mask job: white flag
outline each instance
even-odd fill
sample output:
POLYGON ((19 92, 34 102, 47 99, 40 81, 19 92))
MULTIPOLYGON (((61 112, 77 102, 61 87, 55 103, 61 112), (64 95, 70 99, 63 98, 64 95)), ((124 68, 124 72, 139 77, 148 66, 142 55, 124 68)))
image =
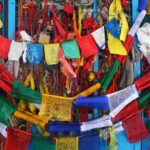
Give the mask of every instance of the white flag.
POLYGON ((97 44, 101 49, 105 49, 105 33, 104 26, 91 33, 94 39, 97 44))
POLYGON ((108 97, 109 101, 108 100, 110 111, 110 116, 113 118, 127 105, 137 98, 138 98, 139 94, 138 96, 138 92, 135 85, 132 85, 122 90, 115 92, 111 94, 105 95, 108 97))
POLYGON ((97 119, 87 122, 83 122, 81 126, 81 131, 86 131, 98 128, 109 127, 107 126, 112 126, 112 123, 111 118, 108 114, 107 116, 105 116, 101 118, 97 119))

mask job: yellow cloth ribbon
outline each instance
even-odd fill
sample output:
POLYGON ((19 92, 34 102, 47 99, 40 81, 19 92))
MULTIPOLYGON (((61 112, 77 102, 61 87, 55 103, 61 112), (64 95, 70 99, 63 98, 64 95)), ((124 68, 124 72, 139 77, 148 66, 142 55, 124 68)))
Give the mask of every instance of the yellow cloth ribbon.
MULTIPOLYGON (((32 73, 31 71, 24 82, 24 85, 30 87, 33 91, 35 88, 35 84, 32 73)), ((18 105, 18 110, 25 110, 27 106, 27 102, 23 100, 20 100, 19 104, 18 105)), ((29 103, 29 108, 31 112, 35 113, 36 109, 36 107, 31 103, 29 103)))
POLYGON ((1 18, 0 21, 0 30, 3 26, 3 24, 1 18))
POLYGON ((52 95, 43 94, 42 99, 42 103, 40 109, 39 116, 44 117, 50 120, 63 121, 71 121, 71 116, 72 104, 72 100, 74 99, 70 98, 64 97, 52 95))
POLYGON ((126 55, 127 55, 126 49, 124 47, 121 41, 125 41, 127 36, 128 30, 129 30, 128 23, 126 18, 122 7, 121 2, 120 0, 113 0, 113 1, 110 6, 109 11, 109 20, 110 20, 114 17, 118 20, 122 21, 121 22, 121 27, 120 40, 114 37, 109 33, 108 34, 108 47, 111 54, 126 55))
POLYGON ((97 83, 87 89, 81 92, 72 98, 74 99, 78 98, 80 96, 84 96, 85 97, 89 96, 93 93, 101 88, 101 84, 99 83, 97 83))
POLYGON ((148 0, 147 5, 147 9, 146 7, 147 13, 148 14, 150 14, 150 0, 148 0))
POLYGON ((111 150, 117 150, 118 149, 117 146, 116 136, 114 127, 112 126, 113 127, 109 127, 108 129, 110 136, 110 141, 108 149, 111 150))
POLYGON ((43 76, 42 77, 39 84, 39 89, 41 94, 49 94, 49 91, 48 86, 43 76))
POLYGON ((79 38, 81 36, 77 27, 76 16, 75 10, 73 13, 73 24, 74 32, 76 33, 76 37, 79 38))
POLYGON ((76 137, 71 137, 69 138, 57 138, 56 141, 56 150, 78 150, 78 138, 76 137))
POLYGON ((80 5, 78 8, 78 23, 79 33, 81 36, 82 26, 82 22, 81 24, 82 20, 82 10, 80 5))
POLYGON ((16 110, 14 113, 14 116, 17 118, 19 118, 34 124, 43 128, 44 128, 47 123, 48 123, 48 119, 42 117, 42 118, 36 115, 26 111, 20 111, 16 110))

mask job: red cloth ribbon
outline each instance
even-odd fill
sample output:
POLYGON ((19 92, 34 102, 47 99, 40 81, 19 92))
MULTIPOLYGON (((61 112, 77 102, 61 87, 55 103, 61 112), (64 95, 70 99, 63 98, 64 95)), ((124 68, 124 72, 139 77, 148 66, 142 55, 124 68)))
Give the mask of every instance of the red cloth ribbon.
POLYGON ((0 4, 0 12, 1 14, 3 10, 3 6, 1 2, 0 4))
POLYGON ((61 23, 57 16, 55 11, 55 7, 53 5, 52 10, 53 16, 54 30, 54 42, 61 42, 67 39, 67 33, 63 28, 61 23), (58 30, 59 34, 57 32, 58 30))
POLYGON ((73 10, 74 10, 73 6, 69 3, 66 2, 64 5, 64 12, 68 13, 73 15, 73 10))
POLYGON ((82 72, 84 72, 88 70, 90 68, 91 68, 92 65, 94 61, 94 57, 93 56, 88 58, 86 59, 88 59, 82 70, 82 72))
POLYGON ((150 87, 150 72, 149 72, 145 74, 134 82, 134 83, 136 86, 138 91, 140 91, 145 89, 149 87, 150 87))
POLYGON ((1 63, 0 65, 0 78, 1 78, 5 79, 8 83, 12 84, 12 83, 15 79, 8 71, 1 63))
POLYGON ((88 121, 88 108, 80 108, 80 122, 84 122, 88 121))
POLYGON ((122 0, 122 5, 124 9, 127 8, 128 4, 127 5, 127 0, 122 0))
POLYGON ((91 17, 92 18, 87 18, 85 19, 83 24, 82 27, 83 30, 87 30, 88 29, 89 31, 89 28, 91 32, 94 31, 99 28, 98 24, 95 24, 95 19, 91 17))
POLYGON ((120 74, 119 71, 117 71, 114 77, 114 80, 113 80, 111 85, 107 91, 106 90, 105 95, 110 94, 116 91, 117 89, 117 81, 120 74))
MULTIPOLYGON (((126 40, 124 44, 124 46, 127 52, 128 55, 130 51, 134 42, 134 37, 130 35, 128 35, 126 40)), ((124 64, 128 56, 129 55, 125 56, 119 56, 118 55, 117 60, 121 62, 120 63, 124 64)))
POLYGON ((10 94, 12 90, 12 86, 8 84, 8 83, 1 79, 0 80, 0 88, 4 90, 6 93, 10 94))

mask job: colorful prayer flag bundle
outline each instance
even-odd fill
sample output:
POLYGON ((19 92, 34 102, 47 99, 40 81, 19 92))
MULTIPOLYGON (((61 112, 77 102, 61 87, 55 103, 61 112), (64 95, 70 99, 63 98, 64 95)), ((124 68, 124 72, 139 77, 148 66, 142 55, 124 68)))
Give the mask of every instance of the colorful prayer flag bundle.
POLYGON ((107 142, 108 149, 113 150, 117 150, 118 146, 116 135, 125 130, 126 137, 130 143, 135 143, 147 138, 149 136, 150 122, 144 120, 141 112, 149 109, 150 87, 149 50, 149 22, 143 24, 146 15, 146 10, 147 0, 139 4, 139 13, 133 24, 129 27, 128 21, 130 17, 124 11, 128 3, 125 1, 115 0, 105 2, 105 3, 94 0, 92 4, 75 1, 71 1, 51 4, 48 0, 38 5, 36 1, 27 2, 18 1, 20 8, 18 11, 19 21, 18 29, 15 40, 10 40, 0 34, 0 89, 0 133, 5 139, 4 149, 7 150, 46 150, 50 149, 55 150, 99 150, 102 146, 102 139, 107 142), (121 86, 134 71, 133 67, 136 60, 140 60, 142 72, 141 76, 121 86), (140 43, 138 48, 134 42, 140 43), (101 10, 99 15, 97 10, 101 10), (93 5, 94 10, 90 9, 93 5), (136 38, 137 33, 138 42, 136 38))

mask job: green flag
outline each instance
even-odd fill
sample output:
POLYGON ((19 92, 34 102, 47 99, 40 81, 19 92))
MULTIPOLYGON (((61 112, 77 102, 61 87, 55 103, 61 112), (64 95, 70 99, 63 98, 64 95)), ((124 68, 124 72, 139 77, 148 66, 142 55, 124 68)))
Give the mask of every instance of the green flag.
POLYGON ((7 127, 8 126, 10 125, 10 121, 9 123, 8 119, 11 115, 16 109, 16 106, 9 101, 9 100, 5 98, 1 95, 0 96, 0 122, 4 123, 7 127))
POLYGON ((42 100, 42 94, 39 92, 31 89, 25 86, 19 82, 18 81, 14 81, 13 84, 12 96, 17 99, 20 99, 28 101, 28 102, 41 104, 42 100))
POLYGON ((46 137, 34 135, 32 135, 31 142, 29 146, 29 150, 55 150, 56 148, 55 144, 52 143, 50 137, 46 137))
POLYGON ((61 44, 66 58, 69 59, 76 58, 80 58, 79 48, 77 44, 76 39, 74 39, 66 41, 61 44))

